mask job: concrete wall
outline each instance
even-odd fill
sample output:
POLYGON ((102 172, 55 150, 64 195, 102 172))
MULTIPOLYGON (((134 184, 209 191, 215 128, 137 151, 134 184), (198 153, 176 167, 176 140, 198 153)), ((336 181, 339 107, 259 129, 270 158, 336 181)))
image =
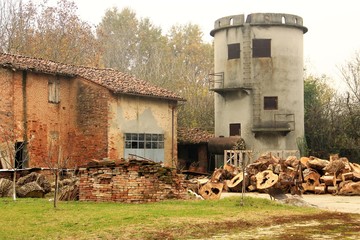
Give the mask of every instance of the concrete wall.
POLYGON ((294 15, 266 13, 268 14, 250 14, 245 21, 245 15, 228 16, 215 21, 215 27, 211 34, 214 38, 215 64, 215 73, 224 72, 223 85, 217 84, 215 92, 215 136, 229 136, 229 123, 241 123, 241 134, 245 141, 248 149, 252 149, 259 152, 269 150, 289 150, 298 149, 296 139, 304 137, 303 73, 303 35, 307 30, 302 24, 302 18, 294 15), (271 39, 271 57, 252 58, 252 39, 271 39), (288 132, 274 131, 268 131, 275 118, 279 121, 289 122, 292 130, 288 132), (265 96, 278 96, 278 110, 264 110, 263 100, 265 96), (228 60, 228 44, 240 43, 240 58, 228 60), (253 131, 267 126, 268 130, 258 131, 253 131))

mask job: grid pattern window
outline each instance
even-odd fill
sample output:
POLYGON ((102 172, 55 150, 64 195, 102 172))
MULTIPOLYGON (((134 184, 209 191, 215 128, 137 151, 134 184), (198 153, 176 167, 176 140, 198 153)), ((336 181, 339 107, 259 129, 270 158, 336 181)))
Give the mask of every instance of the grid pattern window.
POLYGON ((163 149, 164 147, 164 134, 160 134, 130 133, 126 133, 125 136, 125 148, 130 149, 163 149))
POLYGON ((229 126, 230 136, 241 136, 241 124, 239 123, 231 123, 229 126))
POLYGON ((60 83, 59 79, 55 78, 57 79, 49 79, 48 82, 48 102, 53 103, 59 103, 60 101, 60 83))
POLYGON ((264 97, 264 110, 277 110, 278 108, 278 97, 276 96, 270 96, 268 97, 264 97))
POLYGON ((236 43, 234 44, 228 44, 228 60, 233 59, 239 59, 240 57, 240 43, 236 43))
POLYGON ((271 39, 253 39, 252 42, 252 52, 253 58, 270 57, 271 57, 271 39))

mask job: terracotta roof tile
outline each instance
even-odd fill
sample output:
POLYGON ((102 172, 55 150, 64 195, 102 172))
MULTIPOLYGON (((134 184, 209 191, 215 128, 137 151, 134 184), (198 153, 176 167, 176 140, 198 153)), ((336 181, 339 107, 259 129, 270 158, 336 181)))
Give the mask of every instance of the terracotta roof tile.
POLYGON ((166 89, 153 85, 146 81, 138 79, 128 74, 112 69, 99 69, 90 67, 78 66, 60 63, 44 59, 27 57, 25 56, 0 53, 0 66, 16 70, 25 70, 29 71, 68 76, 73 77, 81 77, 103 86, 116 93, 121 93, 125 94, 138 95, 183 101, 186 100, 182 98, 175 93, 166 89))
POLYGON ((198 128, 178 128, 178 143, 183 144, 191 144, 206 143, 210 140, 209 139, 214 137, 214 134, 211 133, 205 130, 198 128))

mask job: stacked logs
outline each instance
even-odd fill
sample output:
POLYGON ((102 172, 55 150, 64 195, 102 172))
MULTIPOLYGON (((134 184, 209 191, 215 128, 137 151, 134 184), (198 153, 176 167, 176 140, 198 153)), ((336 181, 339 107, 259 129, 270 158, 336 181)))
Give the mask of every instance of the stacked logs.
POLYGON ((308 157, 303 157, 299 159, 295 156, 290 156, 284 159, 266 153, 245 168, 245 175, 240 169, 228 164, 221 168, 215 170, 210 178, 196 179, 198 189, 193 189, 205 199, 219 199, 222 191, 235 192, 240 192, 244 186, 244 191, 254 191, 272 193, 278 192, 284 194, 288 193, 293 194, 311 193, 320 194, 328 193, 342 195, 360 195, 360 164, 349 162, 347 158, 332 155, 329 160, 320 159, 312 156, 308 157))

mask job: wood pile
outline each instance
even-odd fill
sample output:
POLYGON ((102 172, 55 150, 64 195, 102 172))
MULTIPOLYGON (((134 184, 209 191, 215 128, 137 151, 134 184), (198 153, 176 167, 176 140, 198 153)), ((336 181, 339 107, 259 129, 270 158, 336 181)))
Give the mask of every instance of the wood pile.
POLYGON ((12 183, 14 183, 10 180, 4 178, 0 178, 0 197, 12 197, 13 195, 13 190, 12 183))
POLYGON ((61 181, 59 181, 59 200, 64 201, 72 201, 79 200, 79 178, 77 177, 71 177, 73 178, 68 178, 61 181))
POLYGON ((17 196, 22 197, 37 197, 41 198, 51 191, 51 186, 50 182, 46 179, 44 175, 34 172, 31 173, 23 177, 19 178, 16 184, 16 190, 17 196))
POLYGON ((215 170, 210 178, 194 179, 192 181, 197 183, 197 190, 196 185, 192 185, 192 191, 198 193, 205 199, 219 199, 222 191, 233 192, 241 192, 243 187, 245 187, 244 191, 253 191, 264 192, 275 195, 271 197, 276 198, 275 194, 300 194, 307 193, 324 194, 326 193, 342 195, 360 195, 360 164, 349 162, 347 158, 332 155, 329 160, 326 160, 311 156, 298 159, 296 156, 290 156, 284 159, 266 153, 245 168, 245 174, 243 174, 239 168, 227 164, 222 168, 215 170))
MULTIPOLYGON (((44 175, 35 172, 31 172, 31 173, 19 178, 16 183, 15 190, 16 188, 16 195, 19 197, 30 197, 41 198, 51 191, 51 185, 44 175)), ((13 181, 4 178, 0 178, 0 197, 11 197, 13 194, 13 181)))

